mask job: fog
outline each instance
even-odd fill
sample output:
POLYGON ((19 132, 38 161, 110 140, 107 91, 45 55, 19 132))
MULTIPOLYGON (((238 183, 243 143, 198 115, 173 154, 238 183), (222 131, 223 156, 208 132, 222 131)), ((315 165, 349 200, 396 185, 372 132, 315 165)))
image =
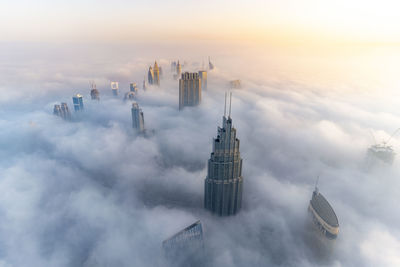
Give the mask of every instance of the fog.
MULTIPOLYGON (((348 51, 305 51, 298 49, 203 43, 199 44, 65 44, 3 43, 0 60, 0 266, 166 266, 162 257, 161 242, 197 220, 202 221, 208 266, 400 266, 400 215, 397 209, 400 187, 398 158, 391 167, 381 163, 365 170, 365 150, 375 142, 371 134, 380 142, 387 139, 400 124, 399 100, 397 74, 398 51, 392 48, 359 49, 355 55, 348 51), (225 218, 212 215, 202 207, 207 161, 224 112, 224 95, 233 79, 242 80, 242 89, 233 89, 232 118, 240 140, 244 182, 243 207, 238 215, 225 218), (172 79, 170 60, 185 62, 183 70, 196 71, 206 62, 208 54, 217 68, 208 73, 208 90, 203 93, 200 107, 178 110, 178 82, 172 79), (335 242, 325 243, 313 230, 306 211, 318 175, 320 191, 332 205, 339 219, 340 233, 335 242), (140 88, 137 101, 144 113, 145 127, 151 134, 144 136, 137 135, 131 127, 130 101, 122 101, 123 94, 129 90, 129 82, 136 82, 140 88), (142 91, 142 81, 154 59, 164 68, 161 86, 142 91), (75 119, 69 122, 53 115, 53 105, 66 101, 75 119), (84 95, 85 112, 79 116, 73 113, 72 95, 79 92, 84 95), (94 80, 100 92, 100 102, 90 100, 89 80, 94 80), (120 81, 120 94, 117 99, 111 96, 110 81, 120 81)), ((397 152, 400 148, 400 138, 394 135, 390 143, 397 152)))

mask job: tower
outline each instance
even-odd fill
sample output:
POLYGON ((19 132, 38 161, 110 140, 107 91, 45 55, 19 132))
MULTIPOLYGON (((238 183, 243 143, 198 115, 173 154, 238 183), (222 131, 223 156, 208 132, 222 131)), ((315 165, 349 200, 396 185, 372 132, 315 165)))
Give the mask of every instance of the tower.
POLYGON ((148 73, 148 84, 152 85, 154 82, 154 73, 152 68, 150 65, 148 73))
POLYGON ((83 100, 83 96, 79 94, 77 94, 73 96, 73 101, 74 109, 76 112, 81 111, 85 110, 84 109, 83 100))
POLYGON ((61 117, 66 120, 70 120, 71 118, 71 116, 67 103, 61 103, 61 117))
POLYGON ((99 96, 99 92, 96 87, 96 84, 93 82, 90 83, 91 89, 90 93, 91 95, 91 99, 94 100, 100 100, 99 96))
POLYGON ((209 70, 213 70, 215 68, 213 64, 213 62, 212 64, 209 56, 208 60, 209 58, 209 70))
POLYGON ((187 72, 183 73, 180 80, 179 81, 179 109, 183 109, 183 107, 188 106, 196 106, 200 104, 201 100, 201 81, 198 73, 192 73, 187 72))
POLYGON ((153 84, 159 86, 160 84, 160 70, 158 66, 156 60, 154 66, 153 70, 154 76, 153 84))
POLYGON ((135 92, 135 94, 138 90, 138 88, 136 84, 137 83, 132 83, 134 82, 130 83, 130 90, 131 92, 135 92))
POLYGON ((143 83, 143 90, 145 91, 147 87, 146 82, 146 80, 144 76, 143 83))
POLYGON ((111 86, 112 92, 114 96, 118 96, 118 91, 119 89, 118 82, 111 82, 111 86))
POLYGON ((53 113, 54 115, 62 117, 61 116, 61 109, 60 105, 56 104, 54 106, 53 113))
MULTIPOLYGON (((236 138, 236 130, 232 125, 232 120, 230 115, 231 107, 230 103, 228 118, 224 113, 222 128, 218 127, 218 135, 213 141, 213 150, 210 158, 208 161, 208 173, 205 180, 204 203, 204 207, 212 212, 221 216, 227 216, 236 214, 240 210, 241 206, 243 185, 242 168, 242 161, 239 149, 240 142, 238 138, 236 138)), ((226 110, 226 96, 225 98, 225 112, 226 110)))
POLYGON ((134 102, 136 103, 132 103, 131 114, 132 112, 132 124, 133 128, 138 130, 140 132, 144 132, 144 116, 142 111, 139 107, 138 103, 134 102))
POLYGON ((180 63, 179 60, 176 66, 176 72, 178 79, 180 77, 182 70, 182 68, 180 63))
POLYGON ((201 80, 202 90, 207 90, 207 71, 200 71, 198 72, 201 80))

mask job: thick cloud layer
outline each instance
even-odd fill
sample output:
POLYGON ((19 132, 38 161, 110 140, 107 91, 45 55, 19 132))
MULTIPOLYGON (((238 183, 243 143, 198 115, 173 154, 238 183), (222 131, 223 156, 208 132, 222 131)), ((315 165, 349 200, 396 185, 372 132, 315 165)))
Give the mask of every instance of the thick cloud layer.
MULTIPOLYGON (((261 61, 248 64, 253 57, 235 50, 214 50, 216 69, 208 74, 208 90, 203 92, 202 106, 178 111, 178 88, 169 71, 170 54, 187 61, 184 70, 196 70, 202 65, 201 57, 191 57, 190 49, 182 50, 172 47, 134 47, 132 52, 126 47, 97 47, 92 48, 36 47, 31 44, 28 48, 13 47, 11 55, 2 55, 0 93, 0 266, 164 266, 161 248, 162 241, 198 219, 203 223, 208 266, 398 266, 400 262, 400 217, 397 206, 400 189, 398 160, 391 166, 377 166, 366 171, 363 165, 366 150, 373 142, 370 132, 379 140, 386 139, 400 124, 400 116, 390 91, 380 93, 360 82, 353 90, 344 90, 352 83, 344 79, 342 86, 335 75, 331 84, 327 79, 310 79, 306 72, 292 72, 278 68, 279 56, 271 55, 272 62, 261 61), (243 89, 233 91, 233 122, 240 140, 244 179, 243 208, 237 216, 222 218, 213 216, 202 208, 206 163, 211 151, 211 142, 222 120, 224 95, 229 80, 242 79, 243 89), (318 174, 320 179, 319 189, 333 206, 339 218, 340 234, 335 242, 326 244, 317 237, 308 220, 307 207, 318 174), (122 94, 128 90, 129 82, 136 81, 140 88, 147 69, 157 55, 164 72, 162 87, 139 91, 138 102, 144 113, 146 129, 155 131, 147 137, 137 136, 131 127, 130 102, 122 102, 122 94), (78 91, 84 95, 85 112, 70 123, 52 115, 53 104, 66 101, 72 110, 71 96, 78 91), (89 94, 89 80, 95 80, 100 90, 101 102, 91 102, 89 94), (121 98, 112 98, 109 80, 120 81, 121 98), (25 58, 19 54, 25 50, 25 58)), ((395 137, 390 141, 395 149, 399 149, 399 139, 395 137)), ((193 51, 205 53, 202 48, 194 47, 193 51)), ((318 64, 311 60, 298 65, 318 64)), ((375 85, 374 78, 365 77, 375 85)))

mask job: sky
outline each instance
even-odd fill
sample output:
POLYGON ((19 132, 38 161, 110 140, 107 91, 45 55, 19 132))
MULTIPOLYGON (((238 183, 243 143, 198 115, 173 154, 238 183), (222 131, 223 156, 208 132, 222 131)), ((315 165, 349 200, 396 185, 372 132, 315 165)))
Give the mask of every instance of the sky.
POLYGON ((393 0, 373 1, 356 0, 352 1, 284 0, 280 1, 260 0, 239 1, 235 0, 214 0, 192 1, 174 0, 170 1, 152 0, 141 0, 129 1, 123 0, 109 1, 43 0, 37 1, 20 0, 16 1, 3 1, 0 5, 0 41, 7 41, 105 41, 109 42, 157 40, 233 40, 239 42, 286 43, 396 43, 400 41, 400 27, 397 14, 399 3, 393 0))
MULTIPOLYGON (((400 266, 400 214, 396 212, 400 193, 400 163, 397 155, 392 166, 366 158, 366 151, 372 145, 387 140, 400 125, 399 63, 397 5, 394 1, 277 1, 112 1, 1 1, 0 10, 0 267, 58 266, 165 266, 161 242, 199 219, 203 226, 207 266, 330 266, 400 266), (224 95, 229 89, 229 80, 241 79, 242 88, 233 90, 232 118, 240 143, 244 179, 243 208, 236 216, 221 218, 203 210, 204 182, 213 141, 222 122, 224 95), (202 104, 197 107, 178 110, 178 84, 170 70, 171 61, 180 59, 184 71, 197 71, 208 63, 208 55, 216 68, 208 73, 208 90, 202 92, 202 104), (335 242, 327 242, 314 231, 307 209, 318 175, 319 189, 335 210, 341 228, 335 242), (131 127, 131 102, 122 100, 130 82, 136 82, 140 88, 136 100, 143 111, 148 137, 138 136, 131 127), (73 114, 73 121, 65 121, 53 115, 53 106, 65 101, 72 111, 72 95, 80 92, 84 97, 85 113, 73 114), (149 67, 156 60, 163 69, 161 87, 141 88, 149 67), (94 81, 100 92, 100 101, 90 101, 90 81, 94 81), (110 81, 119 81, 120 97, 112 97, 110 81)), ((395 135, 389 143, 397 153, 400 149, 400 135, 395 135)))

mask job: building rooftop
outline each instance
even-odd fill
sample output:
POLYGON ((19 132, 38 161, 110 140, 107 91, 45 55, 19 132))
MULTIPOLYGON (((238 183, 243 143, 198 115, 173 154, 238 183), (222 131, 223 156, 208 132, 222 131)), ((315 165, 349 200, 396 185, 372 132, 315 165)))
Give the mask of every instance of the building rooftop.
POLYGON ((314 192, 311 200, 310 203, 318 215, 327 223, 331 226, 334 227, 338 227, 339 225, 337 217, 333 209, 329 203, 324 197, 323 195, 318 192, 314 192))

